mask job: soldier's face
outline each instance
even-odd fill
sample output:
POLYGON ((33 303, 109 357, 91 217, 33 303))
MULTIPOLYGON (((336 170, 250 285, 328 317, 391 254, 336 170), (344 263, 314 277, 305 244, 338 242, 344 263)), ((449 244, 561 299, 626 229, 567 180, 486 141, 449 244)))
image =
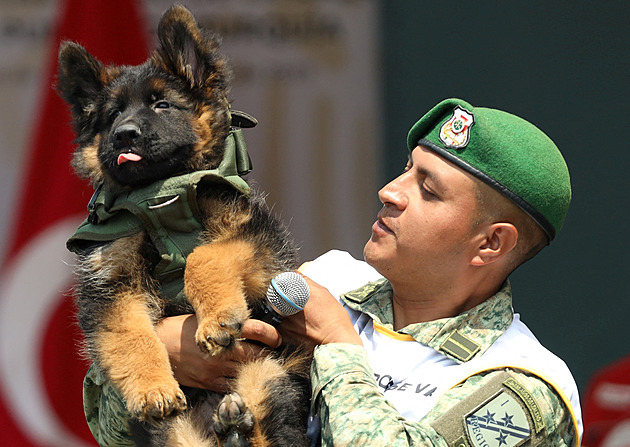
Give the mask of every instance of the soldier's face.
POLYGON ((383 204, 377 220, 372 227, 372 234, 364 249, 365 260, 392 282, 415 281, 419 286, 432 284, 438 287, 447 287, 449 280, 468 265, 473 250, 472 239, 478 204, 476 179, 428 149, 418 146, 412 152, 405 171, 379 191, 379 198, 383 204))

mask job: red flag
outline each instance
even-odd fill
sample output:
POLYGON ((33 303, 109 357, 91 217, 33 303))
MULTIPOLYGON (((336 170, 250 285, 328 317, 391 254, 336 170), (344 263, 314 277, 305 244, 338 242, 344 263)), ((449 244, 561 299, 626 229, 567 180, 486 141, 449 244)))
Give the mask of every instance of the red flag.
POLYGON ((50 49, 45 88, 43 92, 21 187, 21 194, 7 257, 1 272, 0 301, 0 418, 2 425, 0 432, 0 446, 18 446, 83 446, 95 444, 86 425, 81 402, 81 383, 88 364, 76 354, 81 339, 74 320, 72 302, 65 292, 71 283, 71 257, 67 254, 64 243, 79 222, 85 217, 87 203, 93 191, 86 183, 77 179, 71 171, 69 163, 74 148, 68 108, 52 89, 57 68, 57 51, 62 40, 75 40, 106 64, 138 64, 147 58, 147 34, 138 5, 130 0, 66 0, 61 2, 61 11, 50 49))

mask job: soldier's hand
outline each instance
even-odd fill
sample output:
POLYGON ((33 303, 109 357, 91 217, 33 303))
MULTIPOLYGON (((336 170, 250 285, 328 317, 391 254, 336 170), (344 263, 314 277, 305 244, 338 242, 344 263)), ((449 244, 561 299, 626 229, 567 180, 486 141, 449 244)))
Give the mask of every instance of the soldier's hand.
POLYGON ((329 343, 352 343, 362 345, 361 339, 353 327, 348 313, 332 294, 324 287, 305 277, 310 288, 310 297, 303 311, 284 319, 279 329, 286 341, 299 342, 311 348, 317 345, 321 345, 329 343))
MULTIPOLYGON (((181 385, 213 390, 224 394, 227 390, 227 385, 230 379, 234 377, 240 363, 255 358, 261 354, 263 347, 251 343, 243 342, 238 343, 228 352, 219 356, 209 357, 200 350, 195 341, 195 334, 197 327, 197 321, 195 315, 182 315, 167 318, 161 321, 156 328, 157 334, 167 349, 175 378, 181 385)), ((275 348, 279 346, 282 340, 280 335, 274 327, 258 320, 247 320, 243 326, 242 337, 246 339, 257 341, 271 348, 275 348)))

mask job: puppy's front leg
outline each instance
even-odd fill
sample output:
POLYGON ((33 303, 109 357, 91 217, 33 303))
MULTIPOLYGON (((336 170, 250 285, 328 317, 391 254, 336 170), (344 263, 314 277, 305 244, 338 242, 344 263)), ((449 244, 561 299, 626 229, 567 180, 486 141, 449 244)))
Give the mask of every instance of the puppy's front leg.
POLYGON ((127 403, 128 408, 133 415, 142 420, 151 421, 155 418, 162 418, 171 413, 186 409, 186 399, 172 373, 166 349, 157 336, 146 303, 146 298, 131 290, 119 291, 105 316, 103 323, 94 335, 94 340, 100 363, 114 384, 121 392, 127 403))
POLYGON ((148 274, 143 254, 145 234, 139 233, 91 249, 79 257, 78 281, 76 286, 79 322, 86 336, 86 342, 89 354, 122 393, 132 414, 144 421, 187 408, 185 398, 173 376, 167 352, 154 330, 154 322, 160 307, 160 303, 148 274))
MULTIPOLYGON (((251 243, 243 240, 230 240, 213 242, 198 247, 188 256, 185 275, 186 293, 187 298, 194 308, 198 321, 196 340, 200 348, 212 356, 231 348, 240 336, 243 323, 250 315, 247 302, 248 294, 261 292, 251 287, 254 260, 255 251, 251 243)), ((264 292, 265 281, 261 279, 257 288, 264 292)))

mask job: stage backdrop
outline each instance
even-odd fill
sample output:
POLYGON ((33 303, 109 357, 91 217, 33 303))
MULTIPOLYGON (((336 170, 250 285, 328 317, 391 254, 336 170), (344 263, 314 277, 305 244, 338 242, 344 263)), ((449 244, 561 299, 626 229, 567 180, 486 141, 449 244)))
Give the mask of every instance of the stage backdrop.
MULTIPOLYGON (((92 190, 73 176, 68 165, 73 147, 67 109, 51 89, 56 71, 56 54, 60 37, 77 40, 106 63, 137 63, 146 57, 159 16, 172 2, 163 0, 146 2, 102 0, 95 1, 7 0, 0 3, 0 92, 4 106, 0 110, 0 196, 4 211, 0 215, 0 421, 0 446, 85 446, 94 444, 83 419, 81 401, 81 380, 87 365, 76 353, 81 339, 74 321, 70 290, 73 259, 65 250, 65 241, 83 217, 92 190)), ((234 107, 259 117, 260 125, 245 132, 254 166, 251 179, 269 194, 268 202, 290 223, 305 260, 332 247, 344 247, 359 256, 378 207, 375 192, 378 185, 376 151, 379 146, 377 56, 377 10, 375 1, 325 1, 201 0, 185 2, 201 23, 223 34, 223 50, 234 66, 235 80, 231 96, 234 107)))

